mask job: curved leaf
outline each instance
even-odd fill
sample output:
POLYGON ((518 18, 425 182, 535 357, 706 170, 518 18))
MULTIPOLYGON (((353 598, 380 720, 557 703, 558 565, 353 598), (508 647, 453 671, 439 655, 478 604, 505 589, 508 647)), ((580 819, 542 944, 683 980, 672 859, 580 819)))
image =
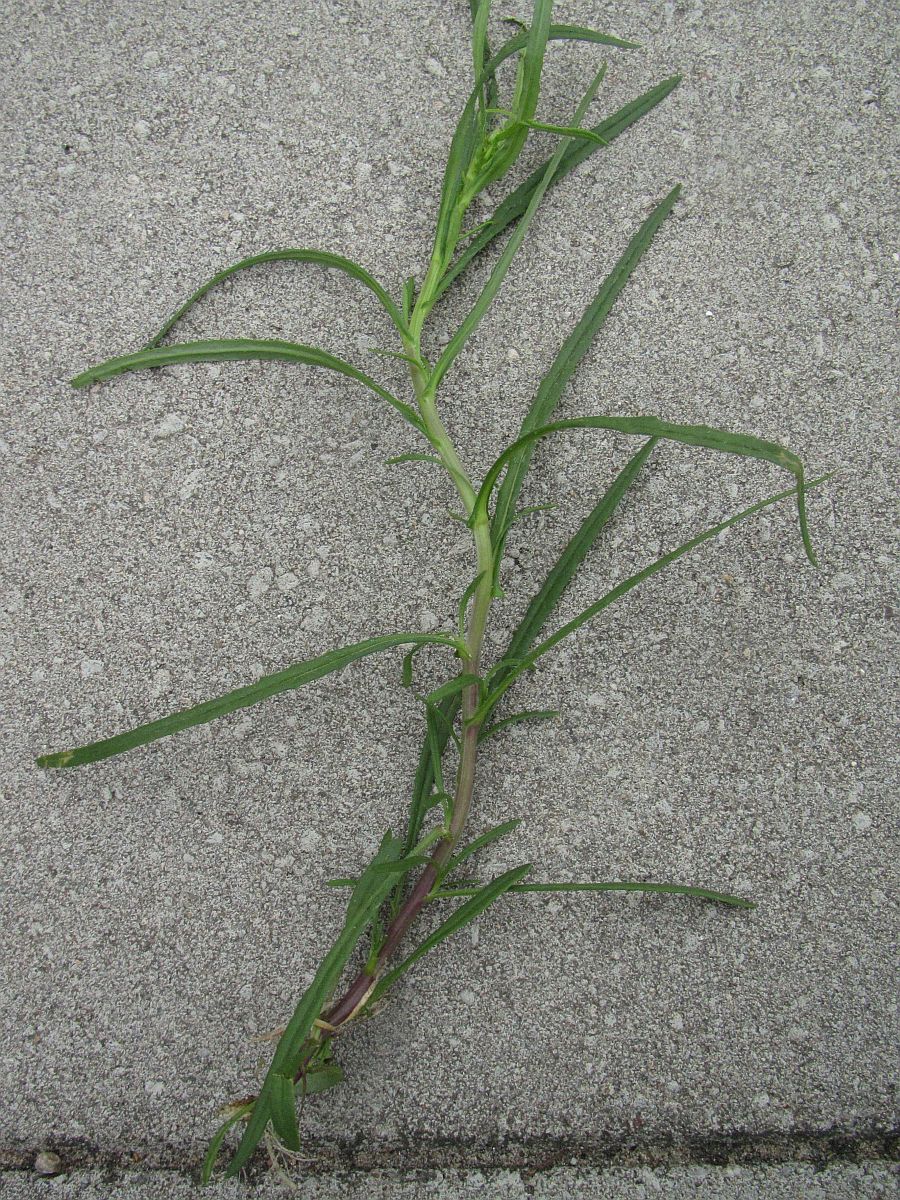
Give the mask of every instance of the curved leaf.
POLYGON ((242 1105, 223 1122, 211 1139, 201 1167, 200 1178, 203 1184, 209 1183, 225 1137, 230 1128, 252 1111, 253 1102, 242 1105))
POLYGON ((151 349, 158 345, 180 319, 201 299, 216 286, 238 272, 260 265, 274 262, 291 261, 313 264, 342 271, 361 282, 372 291, 402 335, 407 334, 407 325, 400 311, 382 285, 364 268, 352 260, 341 255, 307 248, 287 248, 259 253, 245 258, 214 274, 184 301, 145 345, 142 349, 151 349))
POLYGON ((36 760, 39 767, 47 768, 73 767, 101 760, 228 714, 286 691, 301 687, 371 654, 402 645, 431 643, 463 649, 457 639, 434 634, 401 633, 379 636, 355 643, 299 663, 217 698, 132 729, 124 733, 74 749, 43 755, 36 760))
POLYGON ((802 539, 809 561, 816 566, 808 529, 805 504, 804 467, 799 457, 779 444, 752 436, 701 425, 686 425, 665 421, 653 416, 636 417, 589 416, 558 421, 528 432, 504 450, 489 470, 479 491, 470 521, 473 525, 480 518, 486 517, 488 504, 494 487, 506 463, 528 445, 552 433, 568 429, 595 428, 652 438, 663 438, 685 444, 770 462, 792 473, 798 485, 784 495, 796 494, 802 539))
POLYGON ((413 408, 395 397, 366 374, 344 360, 318 348, 299 343, 278 340, 256 339, 210 339, 152 348, 112 358, 75 376, 71 381, 73 387, 82 388, 127 372, 191 363, 254 360, 274 360, 322 367, 347 376, 363 384, 394 407, 418 431, 424 433, 424 426, 413 408))

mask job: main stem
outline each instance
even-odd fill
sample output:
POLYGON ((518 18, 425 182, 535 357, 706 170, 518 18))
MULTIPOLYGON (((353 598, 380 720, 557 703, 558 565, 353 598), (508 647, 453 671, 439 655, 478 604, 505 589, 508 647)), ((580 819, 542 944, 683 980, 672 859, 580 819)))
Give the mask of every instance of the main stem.
MULTIPOLYGON (((459 761, 450 823, 445 837, 438 842, 419 878, 388 927, 374 967, 362 970, 347 990, 325 1015, 326 1036, 356 1015, 364 1006, 378 978, 427 900, 441 870, 446 866, 465 829, 474 790, 480 723, 472 719, 479 706, 479 688, 474 685, 463 690, 461 707, 462 729, 459 761)), ((462 661, 461 672, 478 676, 480 672, 482 645, 492 597, 494 569, 494 551, 487 516, 473 526, 479 584, 474 594, 466 639, 466 654, 462 661)), ((467 518, 474 512, 476 492, 436 409, 435 397, 421 368, 413 365, 411 374, 421 414, 430 441, 440 457, 461 498, 467 518)), ((418 335, 407 349, 413 359, 421 361, 418 335)), ((304 1072, 305 1062, 298 1072, 298 1078, 304 1072)))

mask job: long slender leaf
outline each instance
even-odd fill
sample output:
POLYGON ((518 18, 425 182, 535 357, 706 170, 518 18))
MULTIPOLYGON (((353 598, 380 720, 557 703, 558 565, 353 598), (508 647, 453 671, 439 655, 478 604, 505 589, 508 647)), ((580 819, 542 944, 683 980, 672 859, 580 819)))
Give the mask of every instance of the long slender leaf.
MULTIPOLYGON (((454 855, 448 862, 442 872, 442 877, 456 870, 462 863, 482 849, 505 836, 517 828, 521 823, 521 818, 514 818, 489 829, 474 839, 454 855)), ((474 894, 479 888, 473 888, 470 894, 474 894)))
MULTIPOLYGON (((487 27, 491 6, 491 0, 470 0, 470 10, 473 23, 472 38, 473 64, 473 74, 477 81, 483 77, 487 65, 492 60, 487 38, 487 27)), ((487 87, 483 83, 478 92, 479 107, 482 112, 496 101, 496 76, 492 73, 487 82, 487 87)))
POLYGON ((101 760, 228 714, 283 692, 301 687, 371 654, 402 645, 431 643, 461 649, 460 643, 455 639, 436 634, 400 633, 379 636, 346 646, 296 664, 222 696, 137 727, 121 734, 74 749, 47 754, 37 758, 37 765, 43 768, 72 767, 101 760))
POLYGON ((526 433, 504 451, 488 471, 477 496, 471 522, 487 514, 487 507, 494 487, 506 463, 515 458, 522 448, 552 433, 569 429, 596 428, 651 438, 663 438, 685 444, 770 462, 790 472, 796 478, 797 486, 786 494, 796 494, 801 535, 810 563, 817 565, 808 530, 805 503, 804 467, 799 457, 781 445, 756 437, 701 425, 685 425, 661 420, 654 416, 638 417, 589 416, 556 421, 526 433))
POLYGON ((434 689, 425 699, 426 703, 430 706, 434 706, 447 697, 455 695, 472 686, 482 687, 484 681, 480 676, 469 673, 462 673, 434 689))
POLYGON ((248 1103, 241 1106, 222 1123, 210 1142, 201 1167, 200 1180, 204 1185, 209 1183, 225 1137, 231 1127, 252 1111, 253 1103, 248 1103))
POLYGON ((309 263, 340 270, 361 282, 373 292, 401 334, 406 334, 407 324, 398 308, 382 285, 364 268, 350 259, 338 254, 307 248, 287 248, 263 252, 247 257, 216 273, 207 280, 181 304, 142 349, 152 349, 160 343, 183 316, 212 289, 233 275, 254 266, 275 262, 290 261, 309 263))
POLYGON ((508 871, 482 887, 431 934, 401 963, 383 976, 373 991, 371 999, 373 1003, 390 988, 396 980, 416 962, 441 942, 474 919, 506 891, 526 875, 532 868, 531 864, 525 864, 508 871))
MULTIPOLYGON (((599 600, 542 642, 510 669, 499 685, 487 696, 473 716, 473 720, 482 721, 517 677, 534 665, 536 661, 566 637, 631 590, 678 559, 735 524, 784 499, 796 495, 798 489, 792 488, 773 495, 709 528, 617 585, 599 600)), ((805 484, 808 491, 832 477, 829 473, 805 484)))
POLYGON ((270 1117, 274 1131, 286 1148, 293 1151, 300 1151, 300 1142, 296 1106, 295 1088, 293 1079, 280 1074, 276 1074, 271 1077, 269 1096, 269 1105, 270 1117))
MULTIPOLYGON (((431 736, 427 731, 420 752, 412 793, 404 853, 410 853, 418 841, 423 821, 428 809, 428 802, 435 780, 435 757, 432 752, 431 736)), ((460 700, 459 695, 454 695, 441 702, 436 711, 442 715, 444 723, 436 727, 436 735, 438 746, 438 758, 442 754, 451 735, 452 723, 459 708, 460 700)))
MULTIPOLYGON (((532 599, 509 643, 504 657, 512 660, 511 666, 521 659, 531 646, 589 551, 633 484, 656 443, 656 439, 650 439, 629 461, 568 543, 548 574, 542 586, 532 599)), ((502 678, 507 669, 500 663, 497 674, 502 678)))
POLYGON ((127 372, 171 366, 187 363, 253 360, 275 360, 321 367, 344 375, 361 383, 390 404, 417 430, 424 433, 422 421, 412 407, 394 396, 366 374, 344 360, 318 348, 299 343, 277 340, 237 339, 213 339, 158 347, 112 358, 79 374, 70 381, 73 387, 82 388, 127 372))
MULTIPOLYGON (((477 327, 499 288, 525 236, 543 197, 562 159, 566 143, 562 142, 550 160, 543 179, 533 191, 526 210, 506 244, 488 279, 471 309, 462 321, 435 364, 429 377, 429 390, 435 391, 444 375, 477 327)), ((574 117, 574 124, 579 125, 603 79, 605 72, 605 65, 597 74, 579 104, 574 117)))
MULTIPOLYGON (((530 407, 520 427, 520 436, 547 423, 559 402, 566 385, 592 344, 617 298, 662 224, 671 211, 680 193, 679 184, 657 205, 629 242, 627 247, 603 282, 576 326, 565 340, 540 384, 530 407)), ((511 521, 533 452, 533 444, 527 444, 511 461, 499 490, 492 526, 494 541, 503 536, 511 521)))
POLYGON ((344 927, 320 965, 312 982, 301 998, 287 1027, 281 1037, 259 1095, 255 1101, 251 1119, 225 1174, 226 1178, 235 1176, 249 1160, 273 1116, 272 1105, 274 1091, 283 1086, 276 1080, 281 1077, 293 1080, 301 1067, 305 1047, 314 1022, 334 989, 356 945, 393 886, 393 877, 379 872, 376 868, 387 861, 399 858, 403 843, 388 832, 383 839, 378 852, 358 882, 351 897, 344 927))
MULTIPOLYGON (((649 893, 683 895, 716 902, 735 907, 750 909, 757 907, 754 902, 732 895, 698 887, 664 883, 624 882, 585 882, 516 884, 507 889, 507 893, 590 892, 645 892, 649 893)), ((431 894, 431 900, 477 895, 480 889, 477 885, 441 888, 431 894)))
MULTIPOLYGON (((437 288, 435 298, 439 297, 465 269, 471 261, 514 221, 525 212, 534 189, 540 184, 548 165, 548 159, 532 172, 527 179, 503 200, 490 219, 481 225, 478 232, 443 277, 437 288)), ((681 83, 681 76, 673 76, 661 82, 589 129, 607 145, 654 108, 681 83)), ((554 187, 599 148, 597 144, 578 140, 570 143, 566 148, 561 162, 549 186, 554 187)), ((551 38, 556 27, 551 27, 551 38)))
POLYGON ((483 741, 498 734, 505 728, 530 720, 551 720, 560 716, 560 712, 556 710, 524 710, 524 711, 512 714, 503 719, 482 728, 479 733, 479 740, 483 741))

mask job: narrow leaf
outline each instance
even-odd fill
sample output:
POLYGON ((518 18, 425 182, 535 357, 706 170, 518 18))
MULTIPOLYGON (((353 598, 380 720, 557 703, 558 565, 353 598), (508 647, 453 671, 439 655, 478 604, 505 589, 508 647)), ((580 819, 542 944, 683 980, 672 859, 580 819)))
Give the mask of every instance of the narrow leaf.
POLYGON ((420 753, 413 787, 405 845, 405 853, 410 853, 418 841, 423 821, 428 809, 428 799, 431 794, 435 779, 435 766, 450 739, 453 719, 459 707, 459 696, 453 696, 445 699, 434 711, 442 717, 442 723, 436 727, 436 733, 438 752, 436 756, 432 753, 431 734, 427 731, 420 753))
POLYGON ((633 484, 656 443, 655 439, 650 439, 631 459, 584 521, 568 543, 548 574, 542 586, 533 598, 509 642, 504 658, 514 661, 510 663, 499 662, 496 674, 501 677, 527 653, 537 635, 548 619, 586 556, 633 484))
MULTIPOLYGON (((426 702, 426 716, 427 738, 431 757, 432 771, 434 783, 439 793, 446 793, 446 787, 443 776, 442 765, 442 754, 445 743, 441 743, 441 730, 437 714, 437 701, 433 703, 426 702)), ((430 794, 423 798, 423 814, 432 807, 430 794)), ((453 691, 451 695, 459 694, 453 691)))
POLYGON ((479 740, 483 741, 497 734, 507 727, 530 720, 550 720, 560 716, 559 710, 525 710, 509 716, 488 726, 482 728, 479 734, 479 740))
POLYGON ((480 689, 483 683, 481 676, 468 673, 462 673, 434 689, 425 699, 426 705, 435 706, 442 700, 448 697, 456 695, 471 686, 476 686, 480 689))
POLYGON ((410 317, 414 301, 415 293, 415 276, 410 275, 406 280, 404 286, 402 300, 402 308, 405 321, 408 322, 410 317))
POLYGON ((71 380, 72 386, 79 389, 127 372, 200 362, 273 360, 321 367, 342 374, 363 384, 391 405, 419 432, 425 433, 421 419, 412 407, 394 396, 365 373, 344 360, 318 348, 299 343, 277 340, 253 339, 213 339, 158 347, 112 358, 79 374, 71 380))
POLYGON ((298 1003, 287 1027, 279 1040, 273 1059, 254 1107, 251 1119, 225 1174, 227 1179, 236 1175, 248 1161, 264 1133, 272 1112, 272 1090, 284 1086, 274 1081, 279 1076, 292 1080, 300 1068, 307 1040, 314 1022, 334 989, 354 949, 393 886, 393 876, 380 874, 374 868, 390 858, 397 859, 402 849, 402 843, 388 832, 383 839, 378 852, 358 881, 351 896, 343 929, 320 965, 312 982, 298 1003))
MULTIPOLYGON (((511 893, 588 892, 642 892, 664 894, 684 895, 751 910, 756 907, 754 902, 732 895, 698 887, 664 883, 629 882, 584 882, 516 884, 506 890, 511 893)), ((431 894, 430 899, 441 899, 476 895, 480 890, 478 886, 452 887, 439 889, 431 894)))
MULTIPOLYGON (((787 489, 768 498, 709 528, 617 585, 603 597, 557 631, 520 660, 481 704, 472 720, 483 720, 514 681, 522 672, 532 667, 538 659, 566 637, 631 590, 681 557, 735 524, 784 499, 796 495, 797 489, 787 489)), ((814 488, 832 477, 829 473, 806 484, 807 490, 814 488)))
MULTIPOLYGON (((478 325, 497 292, 525 236, 543 197, 562 159, 566 143, 562 143, 550 160, 544 176, 532 193, 526 210, 506 244, 497 262, 476 301, 450 340, 434 366, 429 378, 429 391, 435 391, 444 375, 478 325)), ((605 65, 596 75, 582 98, 574 117, 575 125, 579 124, 602 82, 605 72, 605 65)))
POLYGON ((382 977, 372 994, 372 1003, 383 994, 416 962, 441 942, 473 920, 501 895, 526 875, 532 868, 530 863, 509 870, 482 887, 431 934, 401 963, 382 977))
MULTIPOLYGON (((436 297, 440 296, 478 254, 526 211, 533 191, 540 184, 548 165, 548 159, 532 172, 499 206, 443 277, 437 289, 436 297)), ((607 145, 654 108, 681 82, 681 76, 672 76, 627 104, 590 129, 607 145)), ((570 143, 565 150, 560 164, 549 186, 554 187, 599 148, 596 144, 578 140, 570 143)))
MULTIPOLYGON (((564 126, 533 120, 529 120, 519 117, 514 113, 508 110, 497 108, 491 108, 487 112, 512 118, 522 125, 533 130, 547 132, 570 138, 583 138, 593 142, 598 145, 608 145, 602 138, 591 130, 573 126, 564 126)), ((482 227, 488 223, 484 222, 482 227)))
POLYGON ((413 679, 413 661, 416 654, 420 652, 423 647, 418 644, 403 657, 401 672, 402 683, 405 688, 411 688, 413 679))
POLYGON ((286 1148, 293 1151, 300 1151, 300 1142, 296 1108, 294 1081, 280 1074, 276 1074, 271 1077, 269 1096, 270 1116, 274 1131, 286 1148))
POLYGON ((458 630, 460 638, 465 638, 466 628, 466 615, 469 602, 477 589, 481 581, 484 576, 484 572, 477 574, 464 591, 460 599, 458 607, 458 630))
POLYGON ((225 695, 132 729, 127 732, 74 749, 43 755, 37 759, 37 766, 44 768, 72 767, 101 760, 228 714, 276 695, 308 684, 371 654, 402 645, 431 643, 461 649, 458 640, 440 635, 399 633, 370 638, 293 665, 277 673, 264 677, 255 683, 235 690, 225 695))
POLYGON ((405 453, 400 455, 392 457, 386 460, 386 465, 397 465, 410 462, 423 462, 441 466, 441 461, 437 456, 420 453, 405 453))
POLYGON ((781 445, 756 437, 701 425, 685 425, 661 420, 653 416, 637 417, 588 416, 557 421, 526 433, 504 451, 488 471, 477 497, 470 523, 486 515, 490 496, 504 466, 524 447, 552 433, 568 429, 596 428, 652 438, 663 438, 685 444, 770 462, 792 473, 798 485, 785 494, 796 494, 801 535, 810 563, 816 565, 808 530, 805 505, 804 467, 799 457, 781 445))
POLYGON ((200 1179, 204 1185, 209 1183, 219 1155, 224 1138, 231 1127, 252 1111, 253 1103, 242 1106, 228 1117, 226 1121, 222 1123, 211 1139, 201 1167, 200 1179))
MULTIPOLYGON (((546 424, 558 404, 568 382, 595 340, 617 298, 662 224, 672 210, 680 193, 680 186, 676 186, 654 209, 629 242, 627 247, 603 282, 576 326, 564 342, 542 380, 520 428, 520 436, 546 424)), ((511 522, 522 486, 530 464, 534 446, 529 444, 511 461, 499 490, 492 526, 495 541, 503 535, 511 522)))
MULTIPOLYGON (((462 863, 482 849, 505 836, 517 828, 521 823, 521 818, 514 818, 491 828, 474 839, 449 860, 442 872, 442 877, 456 870, 462 863)), ((476 887, 472 889, 472 895, 480 889, 476 887)))
POLYGON ((246 258, 216 273, 204 283, 166 320, 162 326, 143 348, 151 349, 159 344, 183 316, 212 289, 236 273, 255 266, 273 262, 290 261, 309 263, 340 270, 361 282, 373 292, 401 334, 407 333, 406 322, 387 292, 369 272, 352 260, 341 255, 307 248, 288 248, 260 253, 246 258))

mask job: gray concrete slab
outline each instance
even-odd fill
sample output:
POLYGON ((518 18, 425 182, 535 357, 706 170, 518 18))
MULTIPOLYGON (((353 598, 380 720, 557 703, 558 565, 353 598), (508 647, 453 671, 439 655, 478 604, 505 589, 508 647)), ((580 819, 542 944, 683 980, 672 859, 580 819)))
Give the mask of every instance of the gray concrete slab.
MULTIPOLYGON (((65 384, 74 370, 140 345, 171 308, 211 271, 259 248, 310 244, 359 257, 394 288, 425 260, 444 154, 468 73, 466 4, 213 3, 20 3, 3 26, 2 316, 3 926, 0 1149, 15 1163, 47 1144, 176 1167, 196 1163, 222 1102, 255 1089, 267 1050, 254 1039, 283 1022, 337 927, 342 904, 323 882, 363 863, 387 824, 401 820, 421 729, 414 700, 395 696, 398 663, 381 658, 234 718, 76 773, 38 773, 32 756, 160 715, 369 632, 448 624, 471 565, 441 482, 424 468, 384 469, 384 458, 415 448, 404 427, 361 390, 307 370, 234 364, 132 376, 80 393, 65 384)), ((384 1012, 338 1048, 351 1084, 310 1105, 303 1121, 312 1139, 428 1163, 429 1147, 584 1146, 712 1137, 881 1132, 896 1124, 896 813, 890 742, 894 347, 890 300, 896 265, 891 166, 890 5, 591 2, 559 4, 559 19, 600 24, 645 43, 640 54, 612 54, 603 103, 609 110, 676 69, 686 80, 658 111, 555 192, 490 316, 447 382, 446 416, 473 470, 482 471, 508 441, 557 345, 654 201, 680 180, 686 195, 624 295, 563 406, 566 411, 648 412, 781 438, 834 480, 810 504, 821 570, 805 566, 790 511, 775 510, 681 564, 572 640, 518 693, 522 705, 561 708, 561 722, 492 746, 481 764, 474 829, 515 814, 527 819, 482 869, 535 861, 537 878, 638 877, 697 882, 758 897, 752 916, 666 899, 522 900, 495 910, 411 975, 384 1012)), ((559 611, 562 618, 695 529, 783 485, 774 469, 665 448, 559 611)), ((402 366, 365 355, 389 333, 367 296, 314 270, 278 266, 244 278, 204 303, 183 334, 275 336, 318 342, 402 386, 402 366)), ((561 505, 514 534, 494 650, 591 501, 623 460, 627 441, 580 434, 539 452, 528 497, 561 505)), ((599 55, 583 48, 550 54, 543 112, 565 118, 599 55)), ((449 302, 437 336, 464 313, 468 291, 449 302)))
MULTIPOLYGON (((273 1175, 252 1190, 259 1197, 292 1194, 303 1200, 466 1200, 489 1197, 493 1200, 649 1200, 655 1196, 672 1200, 830 1200, 888 1200, 896 1195, 897 1166, 886 1161, 861 1164, 833 1164, 826 1168, 794 1163, 771 1166, 714 1168, 697 1166, 655 1170, 649 1168, 600 1170, 559 1167, 531 1179, 511 1171, 406 1173, 379 1171, 302 1179, 291 1194, 273 1175)), ((86 1200, 113 1195, 128 1200, 180 1200, 191 1195, 225 1199, 247 1196, 247 1188, 239 1182, 221 1183, 202 1190, 175 1172, 154 1171, 146 1174, 89 1172, 41 1180, 23 1173, 8 1177, 5 1194, 12 1200, 41 1196, 86 1200)))

